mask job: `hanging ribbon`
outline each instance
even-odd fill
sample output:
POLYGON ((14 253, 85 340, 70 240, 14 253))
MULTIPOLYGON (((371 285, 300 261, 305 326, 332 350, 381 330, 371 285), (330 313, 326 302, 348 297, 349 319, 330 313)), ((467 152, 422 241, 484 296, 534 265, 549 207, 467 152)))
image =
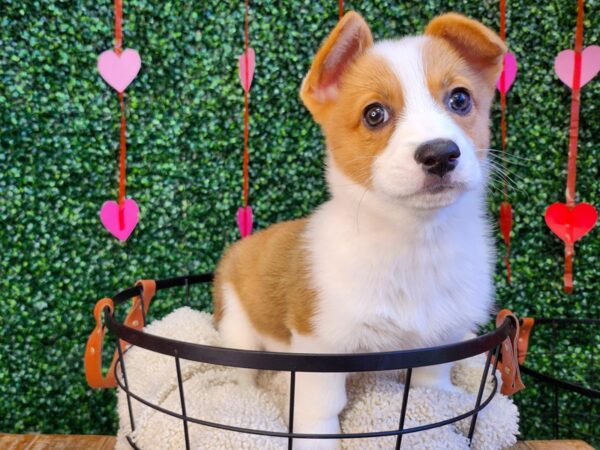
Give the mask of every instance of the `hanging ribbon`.
POLYGON ((559 78, 572 89, 569 135, 569 146, 567 170, 566 204, 556 203, 549 206, 545 213, 545 220, 550 229, 565 243, 565 258, 563 284, 565 293, 573 293, 573 271, 574 243, 590 231, 596 223, 598 215, 597 211, 592 205, 585 203, 575 205, 576 187, 576 167, 578 147, 579 118, 580 114, 580 88, 595 76, 600 69, 600 46, 590 46, 583 51, 584 0, 578 0, 577 20, 574 51, 568 50, 560 52, 555 61, 555 70, 559 78), (586 60, 584 65, 584 55, 586 60))
POLYGON ((115 24, 114 49, 105 51, 98 57, 98 69, 102 77, 111 87, 117 91, 121 115, 120 120, 119 184, 118 201, 106 201, 101 208, 100 215, 101 221, 108 231, 120 240, 126 240, 138 223, 139 211, 137 203, 132 199, 126 199, 126 116, 124 91, 137 75, 141 66, 141 60, 137 51, 130 49, 122 50, 123 33, 122 28, 122 0, 115 0, 114 4, 115 24))
POLYGON ((120 167, 119 172, 119 192, 118 196, 119 214, 119 225, 120 229, 125 229, 124 210, 126 187, 126 121, 125 108, 124 95, 122 92, 118 94, 119 96, 119 100, 121 113, 120 128, 120 150, 119 163, 120 167))
POLYGON ((251 84, 251 78, 253 78, 254 64, 250 67, 251 58, 249 52, 249 1, 245 0, 245 17, 244 40, 244 54, 245 70, 243 71, 244 79, 244 143, 243 166, 243 202, 245 208, 248 204, 249 186, 249 111, 249 92, 251 84))
POLYGON ((344 14, 344 4, 343 0, 338 0, 338 15, 340 20, 341 20, 344 14))
MULTIPOLYGON (((118 196, 119 212, 119 225, 120 229, 125 229, 124 210, 125 194, 126 184, 125 180, 126 174, 126 120, 124 96, 123 92, 118 93, 121 114, 120 127, 120 153, 119 162, 120 166, 119 175, 119 192, 118 196)), ((118 56, 122 54, 122 0, 115 0, 115 52, 118 56)))
MULTIPOLYGON (((571 211, 575 206, 576 164, 578 145, 578 139, 580 107, 581 70, 583 39, 583 25, 584 13, 583 0, 578 0, 578 6, 576 32, 575 39, 575 48, 571 105, 571 116, 569 132, 569 144, 568 159, 567 178, 566 201, 567 206, 571 211)), ((574 242, 568 239, 565 244, 564 288, 567 293, 571 293, 573 288, 573 268, 574 242)))
POLYGON ((249 93, 254 75, 255 63, 255 52, 249 45, 249 1, 245 0, 245 7, 244 44, 244 52, 239 58, 239 76, 244 92, 244 112, 243 116, 244 126, 243 136, 244 140, 243 151, 243 206, 238 208, 236 218, 241 237, 244 238, 252 233, 253 229, 253 212, 251 206, 249 206, 249 93))
MULTIPOLYGON (((506 268, 507 282, 511 284, 510 248, 511 246, 510 235, 512 227, 513 217, 513 213, 512 206, 508 200, 507 159, 507 138, 506 95, 512 84, 516 76, 517 68, 516 59, 512 53, 507 52, 503 61, 503 69, 497 84, 500 95, 501 123, 500 122, 501 134, 502 163, 504 172, 503 195, 504 198, 501 204, 499 216, 500 228, 506 248, 505 258, 504 259, 506 268)), ((500 37, 506 43, 506 4, 505 0, 500 0, 500 37)))

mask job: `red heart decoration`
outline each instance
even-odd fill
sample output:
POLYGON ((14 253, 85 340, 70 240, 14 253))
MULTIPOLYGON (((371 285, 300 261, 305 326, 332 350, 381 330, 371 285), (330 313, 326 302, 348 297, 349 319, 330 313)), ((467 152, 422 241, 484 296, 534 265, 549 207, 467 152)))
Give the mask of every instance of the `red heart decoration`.
POLYGON ((545 213, 545 221, 549 228, 562 240, 568 244, 572 244, 580 239, 592 229, 596 223, 599 214, 593 205, 586 203, 581 203, 571 208, 565 204, 557 202, 549 206, 545 213))
POLYGON ((500 228, 504 241, 506 245, 510 245, 510 233, 512 226, 512 208, 509 202, 502 202, 500 209, 500 228))

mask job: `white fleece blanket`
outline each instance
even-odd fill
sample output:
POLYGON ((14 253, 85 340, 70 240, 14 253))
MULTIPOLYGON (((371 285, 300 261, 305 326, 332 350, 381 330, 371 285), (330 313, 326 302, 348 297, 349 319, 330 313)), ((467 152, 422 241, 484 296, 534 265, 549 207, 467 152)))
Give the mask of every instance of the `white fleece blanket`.
MULTIPOLYGON (((287 428, 285 419, 287 406, 286 393, 289 383, 289 373, 261 372, 256 388, 242 388, 236 383, 234 373, 237 369, 180 360, 188 416, 204 420, 251 428, 286 432, 287 428)), ((347 386, 349 402, 341 415, 341 426, 344 433, 397 429, 403 390, 398 371, 356 374, 349 377, 347 386)), ((476 357, 456 363, 453 369, 453 383, 463 388, 465 392, 450 392, 428 388, 411 388, 404 427, 412 427, 446 419, 473 408, 484 362, 483 357, 476 357)), ((130 390, 143 398, 164 408, 180 413, 180 400, 174 358, 134 347, 126 353, 126 367, 130 390)), ((148 407, 132 399, 136 431, 131 433, 125 392, 118 391, 118 410, 120 422, 116 450, 131 449, 125 438, 128 434, 142 450, 185 449, 182 421, 148 407)), ((518 411, 512 400, 498 393, 478 417, 472 448, 482 450, 497 450, 514 445, 518 431, 518 411)), ((218 346, 220 341, 209 314, 184 307, 145 327, 148 333, 189 342, 218 346)), ((245 449, 266 450, 287 448, 287 439, 236 433, 189 423, 190 446, 196 450, 232 450, 245 449)), ((416 450, 468 449, 467 435, 471 419, 423 432, 404 435, 402 447, 416 450)), ((342 441, 343 450, 394 449, 395 437, 363 439, 347 439, 342 441)), ((484 398, 492 387, 489 382, 484 398)))

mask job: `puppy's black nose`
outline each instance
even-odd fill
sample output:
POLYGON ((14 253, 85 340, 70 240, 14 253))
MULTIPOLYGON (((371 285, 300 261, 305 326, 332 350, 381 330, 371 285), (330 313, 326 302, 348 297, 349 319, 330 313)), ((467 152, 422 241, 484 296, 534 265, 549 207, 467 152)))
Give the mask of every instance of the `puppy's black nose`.
POLYGON ((460 150, 456 143, 450 140, 444 139, 435 139, 422 144, 416 149, 415 156, 416 161, 421 164, 426 172, 442 177, 447 173, 453 170, 458 164, 458 159, 460 156, 460 150))

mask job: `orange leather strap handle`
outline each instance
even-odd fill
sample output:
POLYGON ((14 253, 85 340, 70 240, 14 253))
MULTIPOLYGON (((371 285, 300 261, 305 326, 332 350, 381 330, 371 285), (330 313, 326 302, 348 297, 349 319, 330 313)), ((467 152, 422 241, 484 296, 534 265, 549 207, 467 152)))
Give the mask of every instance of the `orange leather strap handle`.
POLYGON ((501 393, 505 395, 512 395, 525 387, 521 379, 518 361, 518 350, 519 322, 516 316, 508 309, 503 309, 498 314, 496 320, 496 326, 502 325, 506 318, 510 318, 513 322, 514 327, 510 336, 502 343, 501 350, 501 362, 498 363, 498 368, 501 372, 502 384, 501 393))
POLYGON ((103 298, 96 303, 94 310, 94 316, 96 321, 96 325, 94 329, 91 333, 87 341, 84 358, 84 363, 86 379, 89 386, 93 388, 99 388, 114 387, 116 384, 114 378, 114 373, 109 371, 105 378, 102 374, 102 353, 104 337, 106 329, 102 321, 102 315, 105 308, 109 309, 111 315, 114 311, 114 305, 112 299, 108 298, 103 298))
MULTIPOLYGON (((94 315, 96 319, 96 326, 88 339, 85 354, 85 367, 86 379, 91 388, 113 388, 117 386, 115 375, 115 366, 119 356, 118 349, 115 350, 112 361, 106 376, 102 376, 102 349, 105 331, 104 327, 101 320, 101 314, 105 307, 109 307, 111 315, 114 310, 114 305, 111 299, 105 298, 98 301, 94 310, 94 315)), ((126 326, 139 330, 145 326, 145 317, 149 307, 150 303, 156 292, 156 283, 152 280, 140 280, 135 284, 142 287, 141 295, 134 297, 132 306, 124 322, 126 326)), ((120 339, 118 344, 123 352, 126 350, 127 343, 120 339)))
POLYGON ((124 322, 124 325, 139 330, 145 326, 145 316, 148 311, 151 302, 156 292, 156 284, 154 280, 140 280, 136 282, 136 286, 141 286, 142 290, 141 295, 134 298, 132 306, 124 322))
POLYGON ((535 322, 534 318, 522 318, 520 326, 518 344, 517 348, 518 352, 518 362, 522 365, 525 361, 527 354, 529 342, 530 335, 535 322))

